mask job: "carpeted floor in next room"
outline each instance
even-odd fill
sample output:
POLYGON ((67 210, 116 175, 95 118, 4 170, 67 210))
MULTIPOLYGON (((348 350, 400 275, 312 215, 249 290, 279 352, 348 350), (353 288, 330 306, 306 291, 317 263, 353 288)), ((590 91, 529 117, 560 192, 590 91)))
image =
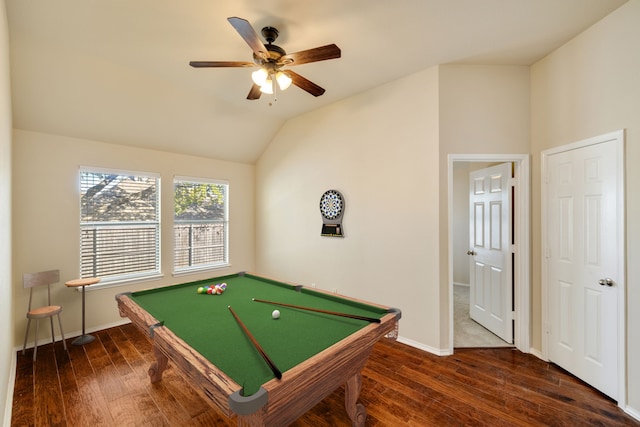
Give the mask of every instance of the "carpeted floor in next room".
POLYGON ((513 345, 504 341, 482 326, 470 318, 469 313, 469 292, 470 288, 468 286, 454 285, 454 348, 482 347, 510 347, 513 345))

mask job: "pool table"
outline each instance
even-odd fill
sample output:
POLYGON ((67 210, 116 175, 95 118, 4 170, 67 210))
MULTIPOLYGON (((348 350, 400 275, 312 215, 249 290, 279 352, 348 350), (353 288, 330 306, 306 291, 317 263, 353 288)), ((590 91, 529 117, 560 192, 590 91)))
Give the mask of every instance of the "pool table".
POLYGON ((126 317, 152 339, 156 360, 148 370, 152 382, 160 381, 169 360, 188 377, 197 391, 229 417, 237 416, 238 425, 286 425, 293 422, 340 386, 345 384, 345 407, 354 425, 364 426, 367 410, 357 402, 361 386, 361 372, 375 343, 383 337, 396 338, 400 310, 349 298, 341 295, 243 272, 236 274, 118 295, 116 299, 121 316, 126 317), (199 294, 198 287, 226 283, 224 293, 217 295, 199 294), (272 312, 277 309, 281 314, 274 320, 272 312))

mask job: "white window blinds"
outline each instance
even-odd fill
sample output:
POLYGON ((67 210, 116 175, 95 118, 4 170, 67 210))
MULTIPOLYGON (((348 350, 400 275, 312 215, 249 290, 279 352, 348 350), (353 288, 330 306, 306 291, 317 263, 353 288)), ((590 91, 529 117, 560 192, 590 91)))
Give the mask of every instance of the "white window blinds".
POLYGON ((80 172, 80 255, 81 277, 100 277, 102 282, 121 281, 160 274, 160 234, 159 195, 160 179, 158 175, 146 173, 100 170, 83 168, 80 172))

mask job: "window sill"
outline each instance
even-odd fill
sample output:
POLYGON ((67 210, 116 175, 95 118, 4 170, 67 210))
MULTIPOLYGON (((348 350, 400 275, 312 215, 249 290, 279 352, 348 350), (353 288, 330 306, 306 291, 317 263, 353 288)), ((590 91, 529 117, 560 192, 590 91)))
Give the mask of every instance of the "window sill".
MULTIPOLYGON (((156 281, 164 278, 164 274, 154 274, 156 275, 151 275, 119 280, 100 282, 96 284, 85 287, 86 292, 93 291, 103 289, 116 287, 145 282, 156 281)), ((81 293, 82 288, 78 286, 77 291, 81 293)))
POLYGON ((210 265, 199 267, 189 269, 185 269, 174 271, 172 274, 173 277, 177 277, 186 275, 219 270, 231 267, 231 263, 226 263, 224 264, 210 265))

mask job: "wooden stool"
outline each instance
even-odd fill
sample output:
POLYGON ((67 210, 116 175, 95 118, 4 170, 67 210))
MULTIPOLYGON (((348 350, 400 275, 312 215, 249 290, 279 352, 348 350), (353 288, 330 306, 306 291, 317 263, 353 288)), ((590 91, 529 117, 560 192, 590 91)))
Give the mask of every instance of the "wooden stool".
POLYGON ((68 287, 82 287, 82 335, 76 338, 72 342, 72 344, 80 346, 92 342, 95 338, 91 335, 85 334, 85 286, 93 285, 97 283, 102 279, 98 278, 86 278, 82 279, 77 279, 68 281, 64 284, 68 287))
POLYGON ((38 328, 39 320, 49 318, 50 320, 52 342, 55 343, 55 337, 52 317, 57 315, 63 344, 65 351, 67 350, 60 314, 63 308, 58 305, 52 305, 50 286, 60 281, 59 276, 59 270, 43 271, 45 272, 23 274, 23 287, 30 290, 28 309, 26 316, 28 320, 24 343, 22 352, 23 356, 25 353, 30 325, 32 319, 36 319, 35 332, 35 342, 33 356, 33 360, 35 363, 37 354, 38 342, 38 328), (43 306, 36 308, 32 307, 33 288, 47 285, 47 306, 43 306))

